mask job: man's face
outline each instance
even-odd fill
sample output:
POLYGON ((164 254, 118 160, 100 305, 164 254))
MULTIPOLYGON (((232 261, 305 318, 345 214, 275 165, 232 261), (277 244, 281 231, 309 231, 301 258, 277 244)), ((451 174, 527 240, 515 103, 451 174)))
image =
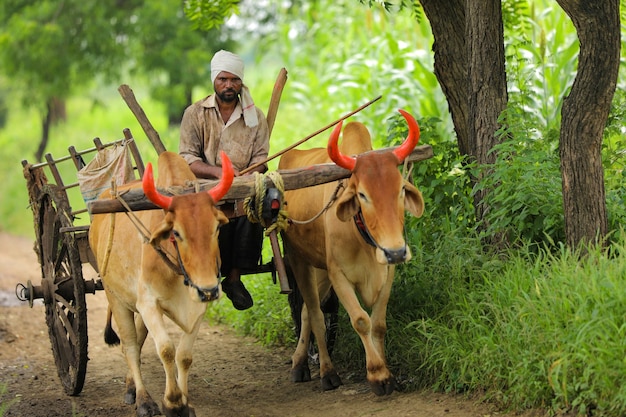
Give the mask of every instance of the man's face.
POLYGON ((214 83, 214 87, 216 94, 221 101, 228 103, 236 101, 239 94, 242 88, 243 83, 241 79, 237 76, 229 72, 223 71, 216 76, 214 83))

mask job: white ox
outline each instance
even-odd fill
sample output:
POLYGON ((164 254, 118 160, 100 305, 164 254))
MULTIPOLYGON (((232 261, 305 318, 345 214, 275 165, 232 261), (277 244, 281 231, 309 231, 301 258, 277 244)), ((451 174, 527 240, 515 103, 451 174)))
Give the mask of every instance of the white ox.
MULTIPOLYGON (((386 310, 394 275, 395 264, 409 260, 411 255, 404 239, 404 210, 419 218, 425 209, 422 197, 418 189, 402 178, 397 166, 411 153, 419 140, 419 128, 414 118, 406 112, 399 110, 408 122, 409 133, 403 144, 395 150, 383 153, 367 152, 372 150, 370 133, 362 123, 352 122, 346 125, 340 152, 337 145, 341 124, 335 127, 329 140, 328 149, 292 150, 282 156, 278 169, 291 169, 334 161, 338 165, 351 171, 351 176, 343 182, 343 189, 333 207, 315 220, 305 224, 292 224, 283 234, 285 258, 293 273, 304 302, 301 317, 301 329, 296 350, 292 358, 291 381, 298 382, 311 380, 307 350, 312 330, 318 345, 321 383, 324 390, 336 389, 342 382, 334 368, 329 355, 325 339, 325 323, 320 303, 329 293, 331 285, 349 315, 353 327, 360 337, 366 353, 367 378, 374 393, 378 395, 390 394, 395 388, 395 379, 387 367, 384 350, 384 338, 386 331, 386 310), (367 308, 371 308, 371 317, 361 306, 357 293, 367 308), (363 225, 359 231, 358 223, 363 225)), ((303 221, 314 217, 330 201, 338 182, 285 192, 287 210, 291 219, 303 221)))
MULTIPOLYGON (((137 403, 136 414, 141 417, 160 415, 159 408, 145 388, 140 369, 140 353, 148 332, 152 335, 165 371, 166 381, 161 410, 168 416, 195 416, 195 412, 188 399, 188 374, 192 361, 192 348, 209 301, 220 297, 218 227, 228 221, 225 215, 214 206, 224 196, 232 184, 233 170, 228 158, 222 153, 223 169, 222 181, 210 191, 169 197, 159 194, 155 187, 151 164, 147 165, 143 180, 144 194, 163 210, 136 212, 137 217, 150 231, 150 245, 143 241, 143 236, 125 213, 94 215, 89 234, 90 246, 95 253, 110 309, 116 322, 129 369, 126 379, 126 404, 137 403), (183 331, 177 348, 169 337, 163 317, 168 316, 183 331), (172 255, 176 271, 160 256, 155 247, 160 248, 172 255)), ((158 159, 158 186, 184 185, 186 181, 196 179, 186 163, 177 153, 163 152, 158 159)), ((108 343, 120 341, 110 327, 110 314, 104 336, 108 343)))

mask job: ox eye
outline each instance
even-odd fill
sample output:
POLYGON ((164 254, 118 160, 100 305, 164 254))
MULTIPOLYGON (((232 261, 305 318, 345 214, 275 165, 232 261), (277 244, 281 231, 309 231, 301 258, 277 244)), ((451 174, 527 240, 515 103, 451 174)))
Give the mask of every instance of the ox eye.
POLYGON ((363 201, 367 202, 368 200, 367 196, 364 193, 360 192, 358 194, 359 199, 363 200, 363 201))
POLYGON ((181 236, 179 232, 177 230, 173 230, 172 233, 172 234, 177 240, 181 240, 181 236))

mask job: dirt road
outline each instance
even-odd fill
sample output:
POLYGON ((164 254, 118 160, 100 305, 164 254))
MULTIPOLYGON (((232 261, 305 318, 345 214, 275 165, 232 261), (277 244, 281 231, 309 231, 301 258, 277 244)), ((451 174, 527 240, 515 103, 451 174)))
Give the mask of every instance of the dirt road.
MULTIPOLYGON (((344 380, 345 385, 336 391, 324 392, 320 390, 318 378, 308 383, 294 384, 289 381, 290 352, 282 349, 269 350, 258 345, 253 339, 237 337, 226 327, 207 324, 201 330, 194 348, 195 357, 190 376, 190 397, 198 416, 248 417, 318 416, 437 417, 464 417, 507 416, 492 411, 489 407, 456 397, 430 393, 411 393, 397 392, 387 397, 377 397, 370 392, 365 382, 344 380)), ((124 380, 126 365, 119 347, 110 348, 104 343, 102 333, 105 321, 106 299, 103 292, 87 295, 89 338, 89 361, 84 389, 78 397, 66 397, 58 379, 46 328, 44 308, 40 303, 32 308, 18 302, 14 294, 16 283, 30 280, 37 285, 41 279, 32 240, 0 233, 0 389, 5 386, 6 392, 0 391, 0 409, 10 404, 5 416, 52 417, 135 416, 134 407, 123 404, 124 380)), ((143 367, 146 383, 153 397, 158 403, 164 388, 164 374, 150 338, 144 350, 143 367)), ((93 273, 85 272, 85 279, 94 278, 93 273)))

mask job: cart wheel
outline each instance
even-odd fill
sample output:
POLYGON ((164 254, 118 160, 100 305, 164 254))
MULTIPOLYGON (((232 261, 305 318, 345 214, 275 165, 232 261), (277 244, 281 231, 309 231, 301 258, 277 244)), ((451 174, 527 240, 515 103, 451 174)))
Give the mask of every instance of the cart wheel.
POLYGON ((82 274, 82 265, 77 244, 72 233, 62 232, 61 228, 74 226, 70 208, 65 192, 54 186, 45 186, 41 191, 39 199, 39 222, 37 228, 38 234, 37 238, 42 274, 42 284, 48 331, 58 373, 66 393, 72 396, 78 395, 83 387, 86 373, 88 336, 87 329, 87 312, 85 298, 85 285, 82 274))

